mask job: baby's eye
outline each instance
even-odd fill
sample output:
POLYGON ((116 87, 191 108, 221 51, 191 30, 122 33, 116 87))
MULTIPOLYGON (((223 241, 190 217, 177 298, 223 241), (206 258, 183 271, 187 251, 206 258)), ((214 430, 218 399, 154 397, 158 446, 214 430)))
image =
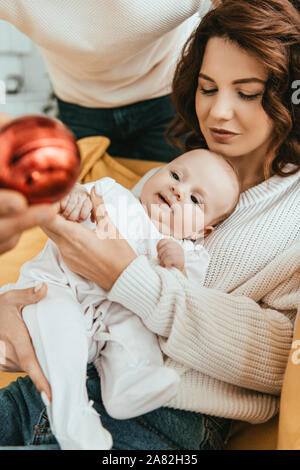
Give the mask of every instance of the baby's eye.
POLYGON ((194 195, 191 195, 191 199, 193 203, 198 204, 199 203, 197 199, 194 195))
POLYGON ((173 172, 171 172, 172 177, 176 180, 179 181, 179 177, 177 173, 173 172))

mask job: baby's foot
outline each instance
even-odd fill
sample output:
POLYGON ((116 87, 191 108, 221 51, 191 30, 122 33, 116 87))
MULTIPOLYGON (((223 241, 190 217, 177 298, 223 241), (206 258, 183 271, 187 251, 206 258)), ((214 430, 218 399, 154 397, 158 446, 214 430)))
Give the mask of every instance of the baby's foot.
POLYGON ((93 402, 89 402, 88 406, 84 406, 78 410, 74 410, 74 419, 72 419, 68 426, 68 430, 64 436, 56 436, 62 450, 107 450, 112 448, 112 437, 108 430, 103 427, 99 415, 93 407, 93 402))

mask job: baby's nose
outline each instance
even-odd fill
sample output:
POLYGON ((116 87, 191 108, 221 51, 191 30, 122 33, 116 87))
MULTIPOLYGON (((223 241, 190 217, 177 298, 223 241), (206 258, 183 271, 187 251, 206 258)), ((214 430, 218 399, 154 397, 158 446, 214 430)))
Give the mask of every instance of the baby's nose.
POLYGON ((171 188, 171 190, 175 196, 177 200, 177 201, 181 201, 183 198, 183 193, 182 188, 179 187, 179 185, 172 185, 171 188))

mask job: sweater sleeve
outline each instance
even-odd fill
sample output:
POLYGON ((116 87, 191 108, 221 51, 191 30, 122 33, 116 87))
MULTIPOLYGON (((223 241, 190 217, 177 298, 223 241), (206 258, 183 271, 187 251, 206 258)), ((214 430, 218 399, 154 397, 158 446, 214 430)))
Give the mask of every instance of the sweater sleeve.
POLYGON ((9 0, 0 0, 0 20, 4 20, 7 21, 12 22, 14 10, 15 8, 13 3, 9 0))
MULTIPOLYGON (((258 276, 263 278, 269 269, 270 289, 255 300, 239 293, 241 286, 233 292, 225 293, 218 290, 200 286, 188 280, 176 269, 169 270, 152 264, 144 257, 139 257, 129 265, 116 282, 109 294, 109 299, 118 302, 137 314, 149 329, 161 336, 161 346, 164 353, 172 359, 192 369, 197 370, 209 376, 231 384, 267 393, 279 394, 293 336, 293 323, 292 318, 299 307, 299 276, 300 256, 291 257, 282 255, 280 259, 285 260, 285 265, 279 267, 281 279, 273 280, 268 265, 258 276), (268 304, 272 298, 278 309, 268 304)), ((248 291, 255 290, 253 281, 248 291)))

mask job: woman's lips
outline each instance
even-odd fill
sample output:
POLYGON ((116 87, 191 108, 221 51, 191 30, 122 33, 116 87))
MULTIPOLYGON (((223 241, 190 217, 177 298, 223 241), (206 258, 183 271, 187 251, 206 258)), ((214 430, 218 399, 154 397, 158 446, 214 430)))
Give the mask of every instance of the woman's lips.
POLYGON ((212 136, 217 142, 226 142, 239 135, 238 133, 235 133, 225 129, 209 128, 211 129, 209 129, 212 136))

